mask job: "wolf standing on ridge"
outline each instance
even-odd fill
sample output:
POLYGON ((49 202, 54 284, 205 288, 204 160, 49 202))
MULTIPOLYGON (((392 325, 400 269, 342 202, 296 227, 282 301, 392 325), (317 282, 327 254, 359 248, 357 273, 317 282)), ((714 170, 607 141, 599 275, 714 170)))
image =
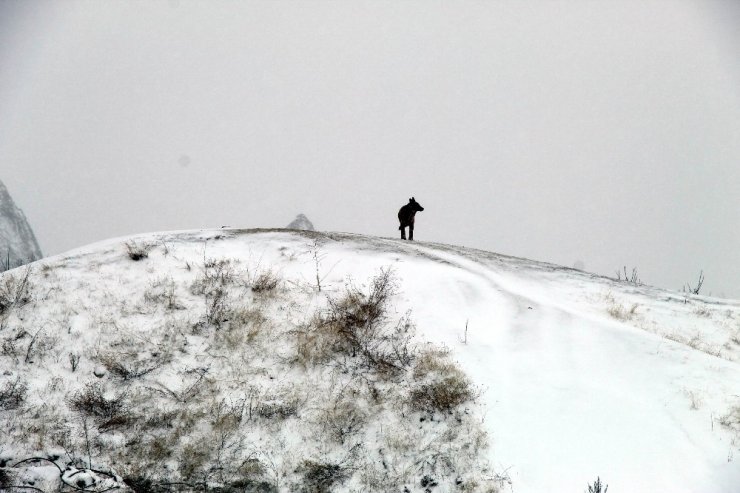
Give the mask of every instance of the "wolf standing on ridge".
POLYGON ((413 236, 415 216, 416 212, 422 211, 425 209, 417 202, 416 202, 414 197, 409 199, 409 203, 400 208, 398 213, 398 217, 400 224, 399 229, 401 232, 401 239, 406 240, 405 229, 407 225, 409 229, 409 240, 413 242, 413 236))

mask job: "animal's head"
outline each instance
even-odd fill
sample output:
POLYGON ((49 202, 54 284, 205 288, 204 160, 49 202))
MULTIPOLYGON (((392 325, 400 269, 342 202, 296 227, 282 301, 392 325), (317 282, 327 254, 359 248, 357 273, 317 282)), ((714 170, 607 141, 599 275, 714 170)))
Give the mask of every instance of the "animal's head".
POLYGON ((423 211, 424 209, 415 199, 414 197, 413 197, 409 199, 409 205, 411 205, 412 209, 413 210, 418 212, 419 211, 423 211))

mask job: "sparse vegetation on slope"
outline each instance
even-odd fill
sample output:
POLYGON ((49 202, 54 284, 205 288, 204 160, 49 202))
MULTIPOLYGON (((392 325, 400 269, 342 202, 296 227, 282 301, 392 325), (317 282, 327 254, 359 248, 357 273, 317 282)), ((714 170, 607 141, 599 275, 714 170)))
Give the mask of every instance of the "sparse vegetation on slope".
POLYGON ((251 265, 238 257, 202 254, 203 243, 167 244, 127 242, 123 254, 112 249, 72 268, 62 262, 46 269, 37 285, 11 271, 1 280, 8 293, 0 333, 6 347, 0 358, 7 373, 0 377, 0 460, 6 483, 53 492, 65 481, 61 475, 42 473, 53 465, 75 468, 81 491, 99 491, 113 482, 136 491, 252 491, 256 492, 393 491, 429 491, 432 483, 443 491, 493 491, 481 453, 488 447, 474 388, 444 349, 425 346, 419 351, 410 314, 394 318, 391 311, 398 289, 392 270, 384 268, 364 286, 348 281, 343 291, 290 291, 276 269, 251 265), (48 327, 39 337, 55 338, 40 357, 24 358, 31 341, 29 328, 48 327), (46 458, 6 469, 29 456, 46 458), (73 296, 63 287, 76 282, 73 296), (93 482, 94 470, 107 479, 93 482))

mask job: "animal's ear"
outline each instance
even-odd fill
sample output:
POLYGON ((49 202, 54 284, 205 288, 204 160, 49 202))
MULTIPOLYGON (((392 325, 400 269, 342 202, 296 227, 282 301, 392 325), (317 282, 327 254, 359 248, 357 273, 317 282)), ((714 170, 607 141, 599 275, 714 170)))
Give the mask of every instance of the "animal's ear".
POLYGON ((414 201, 413 197, 409 199, 409 202, 413 202, 414 201))

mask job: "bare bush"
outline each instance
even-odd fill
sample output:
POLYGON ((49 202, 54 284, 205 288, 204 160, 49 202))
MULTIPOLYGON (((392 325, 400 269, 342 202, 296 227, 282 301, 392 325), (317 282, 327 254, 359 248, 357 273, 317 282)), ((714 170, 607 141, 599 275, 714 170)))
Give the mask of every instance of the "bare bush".
POLYGON ((704 306, 700 306, 695 309, 694 312, 697 316, 701 317, 710 318, 712 314, 711 310, 708 307, 704 306))
POLYGON ((626 266, 623 266, 623 270, 621 271, 617 268, 615 280, 622 281, 630 283, 638 286, 643 284, 638 275, 637 269, 634 267, 629 275, 627 271, 626 266))
POLYGON ((191 293, 195 295, 207 295, 210 291, 219 287, 223 287, 233 283, 234 277, 234 272, 229 259, 224 259, 208 258, 204 260, 202 273, 196 279, 191 286, 191 293))
POLYGON ((735 431, 740 435, 740 405, 739 405, 732 408, 724 415, 720 417, 719 422, 721 425, 725 427, 735 431))
POLYGON ((588 484, 588 493, 607 493, 608 487, 608 485, 603 485, 599 477, 597 477, 597 481, 596 479, 593 484, 588 484))
POLYGON ((235 493, 277 493, 278 491, 275 486, 259 478, 245 477, 233 481, 226 487, 222 488, 224 492, 235 493))
POLYGON ((81 356, 77 354, 70 352, 68 355, 72 372, 75 372, 79 364, 79 363, 81 356))
POLYGON ((12 491, 14 485, 16 480, 17 472, 10 469, 11 468, 0 467, 0 490, 12 491))
POLYGON ((149 387, 149 389, 171 398, 182 404, 187 404, 191 401, 196 399, 202 394, 213 393, 215 383, 213 379, 207 377, 211 367, 197 367, 195 368, 186 368, 182 373, 182 384, 179 389, 174 390, 157 381, 156 383, 157 387, 149 387))
POLYGON ((248 389, 247 396, 244 401, 244 411, 247 419, 251 420, 260 418, 268 420, 282 420, 297 416, 301 402, 296 388, 291 386, 283 388, 268 390, 256 386, 252 386, 248 389))
POLYGON ((279 276, 271 270, 267 270, 259 273, 250 283, 251 290, 256 293, 266 293, 271 292, 278 287, 280 280, 279 276))
POLYGON ((234 282, 234 273, 231 263, 228 259, 218 259, 210 258, 204 260, 204 265, 202 274, 195 280, 191 286, 191 293, 195 295, 200 295, 204 297, 205 305, 205 316, 203 322, 208 325, 212 325, 218 328, 229 319, 230 311, 228 297, 228 286, 234 282))
POLYGON ((157 304, 161 304, 168 310, 181 310, 186 307, 179 302, 176 291, 176 285, 172 277, 165 277, 160 279, 153 281, 144 293, 144 300, 149 303, 157 304))
POLYGON ((267 419, 286 419, 292 417, 297 416, 298 412, 298 402, 294 400, 289 401, 278 401, 264 402, 257 405, 253 411, 255 415, 267 419))
POLYGON ((95 419, 101 429, 109 428, 114 426, 128 423, 130 417, 126 400, 126 392, 117 394, 111 397, 106 397, 102 385, 95 382, 87 383, 84 388, 74 392, 72 396, 68 397, 67 402, 70 408, 84 417, 89 417, 95 419))
POLYGON ((228 318, 228 324, 225 324, 223 328, 216 333, 215 338, 217 345, 222 345, 230 351, 244 344, 252 344, 263 331, 267 324, 267 319, 261 309, 253 307, 251 308, 234 308, 229 311, 228 318))
POLYGON ((218 288, 209 293, 205 298, 206 308, 205 321, 208 325, 212 325, 218 328, 224 323, 228 321, 230 312, 227 297, 227 291, 223 288, 218 288))
POLYGON ((149 253, 154 246, 144 243, 137 243, 136 241, 132 240, 125 243, 126 252, 129 258, 134 261, 139 261, 148 258, 149 253))
POLYGON ((33 363, 36 359, 43 360, 47 352, 54 348, 60 339, 55 336, 47 336, 44 329, 39 329, 31 338, 26 348, 26 352, 24 360, 25 363, 33 363))
POLYGON ((467 401, 471 400, 474 396, 470 383, 467 379, 460 375, 446 377, 441 380, 423 384, 411 390, 410 401, 413 410, 432 412, 437 411, 444 412, 448 412, 467 401))
POLYGON ((8 381, 0 390, 0 409, 5 410, 10 410, 19 408, 25 400, 27 391, 27 385, 19 380, 21 378, 17 378, 13 381, 8 381))
POLYGON ((103 366, 113 375, 124 381, 136 379, 146 375, 160 368, 171 360, 171 354, 165 351, 149 353, 150 352, 138 353, 133 351, 119 352, 108 351, 99 353, 98 359, 103 366))
POLYGON ((297 470, 303 475, 303 481, 298 490, 301 493, 327 493, 333 491, 333 486, 337 483, 343 482, 347 476, 347 472, 340 464, 320 462, 305 460, 297 470))
POLYGON ((23 328, 19 328, 14 334, 3 338, 2 341, 1 354, 8 357, 16 358, 21 354, 21 340, 30 335, 23 328))
POLYGON ((140 475, 124 475, 123 478, 124 482, 129 489, 135 493, 154 493, 161 491, 156 486, 156 484, 151 477, 140 475))
POLYGON ((471 382, 465 374, 455 365, 448 360, 448 352, 441 350, 426 350, 418 359, 414 368, 413 375, 416 382, 410 392, 410 405, 413 410, 428 412, 449 412, 458 406, 473 399, 475 395, 471 382))
POLYGON ((414 379, 419 380, 427 378, 431 378, 448 375, 458 371, 454 363, 449 360, 450 354, 450 349, 431 346, 420 351, 414 365, 412 375, 414 379))
POLYGON ((322 409, 319 414, 319 421, 322 427, 324 433, 330 437, 339 444, 344 445, 349 438, 361 432, 367 422, 368 418, 367 414, 358 404, 356 399, 354 399, 342 392, 333 399, 326 408, 322 409))
POLYGON ((317 313, 304 326, 295 331, 295 338, 296 350, 295 361, 306 367, 314 365, 324 364, 331 360, 335 354, 334 347, 336 335, 325 323, 324 318, 317 313))
POLYGON ((3 274, 0 283, 0 316, 8 311, 13 307, 23 306, 31 300, 30 291, 31 293, 31 284, 29 281, 31 270, 30 266, 25 268, 20 272, 3 274))
POLYGON ((700 272, 697 283, 692 287, 690 283, 686 283, 683 288, 683 292, 697 295, 699 294, 703 285, 704 279, 703 271, 700 272))
POLYGON ((348 284, 342 296, 335 299, 329 299, 329 308, 327 312, 314 319, 315 327, 309 327, 300 334, 298 340, 299 357, 306 361, 320 360, 334 353, 341 355, 350 359, 349 363, 362 366, 384 377, 395 377, 412 363, 415 351, 411 342, 415 329, 408 314, 399 321, 395 326, 389 327, 387 323, 387 312, 389 301, 396 291, 395 279, 390 269, 381 269, 380 273, 371 279, 368 293, 364 292, 352 284, 348 284), (311 354, 314 350, 318 352, 317 356, 311 354))
POLYGON ((179 472, 183 479, 187 481, 199 480, 206 476, 207 465, 210 459, 210 450, 197 443, 192 444, 188 444, 183 447, 178 466, 179 472))
POLYGON ((625 321, 633 319, 636 313, 636 311, 639 305, 635 303, 629 308, 627 308, 621 304, 614 301, 607 307, 607 313, 612 317, 616 319, 621 321, 625 321))

